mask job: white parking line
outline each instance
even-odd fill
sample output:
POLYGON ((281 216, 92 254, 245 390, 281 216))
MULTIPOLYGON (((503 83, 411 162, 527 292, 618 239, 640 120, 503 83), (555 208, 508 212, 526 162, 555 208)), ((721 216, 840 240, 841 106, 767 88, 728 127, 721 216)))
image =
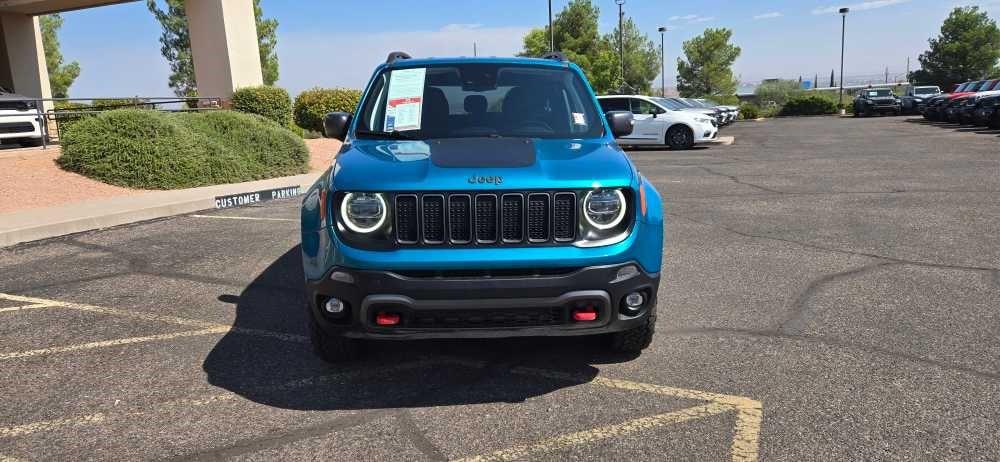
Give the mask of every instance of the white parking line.
POLYGON ((180 332, 148 336, 126 338, 73 345, 7 353, 0 353, 0 360, 4 360, 68 352, 123 345, 156 341, 195 336, 230 332, 229 326, 221 326, 201 330, 180 332))
POLYGON ((258 217, 228 216, 204 215, 194 214, 190 217, 202 218, 219 219, 241 220, 260 221, 273 221, 294 222, 298 222, 301 220, 295 219, 278 218, 258 217))

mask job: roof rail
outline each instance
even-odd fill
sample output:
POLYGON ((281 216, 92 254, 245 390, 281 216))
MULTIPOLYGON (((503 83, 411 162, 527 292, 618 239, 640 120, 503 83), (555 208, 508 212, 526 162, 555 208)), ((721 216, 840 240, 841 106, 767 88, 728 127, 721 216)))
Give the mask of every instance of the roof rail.
POLYGON ((550 52, 541 56, 541 59, 549 59, 556 60, 562 62, 566 62, 567 58, 560 52, 550 52))
POLYGON ((389 53, 385 63, 387 64, 391 64, 398 60, 405 59, 411 59, 410 55, 404 52, 400 51, 394 51, 389 53))

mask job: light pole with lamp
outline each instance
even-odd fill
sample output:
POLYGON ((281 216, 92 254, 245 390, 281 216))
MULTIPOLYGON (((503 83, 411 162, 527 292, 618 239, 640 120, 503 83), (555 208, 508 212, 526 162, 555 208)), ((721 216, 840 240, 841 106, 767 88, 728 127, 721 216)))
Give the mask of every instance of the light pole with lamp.
POLYGON ((621 91, 626 87, 625 76, 624 46, 623 39, 623 6, 626 0, 615 0, 615 2, 619 8, 619 29, 618 33, 619 37, 619 50, 621 66, 621 91))
POLYGON ((839 106, 843 107, 843 79, 844 59, 844 55, 846 31, 846 17, 849 11, 849 8, 845 7, 840 9, 839 12, 842 16, 842 42, 841 55, 840 72, 839 95, 839 106))
POLYGON ((554 41, 554 31, 553 27, 552 6, 552 0, 548 0, 548 17, 550 45, 550 52, 555 52, 554 41))
POLYGON ((661 35, 661 96, 665 98, 665 65, 664 42, 664 33, 669 30, 667 27, 658 27, 658 31, 661 35))

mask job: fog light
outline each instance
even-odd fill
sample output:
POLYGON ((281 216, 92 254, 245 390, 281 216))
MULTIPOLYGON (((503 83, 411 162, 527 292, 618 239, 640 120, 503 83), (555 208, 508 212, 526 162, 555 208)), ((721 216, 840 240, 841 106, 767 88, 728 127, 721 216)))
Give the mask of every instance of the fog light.
POLYGON ((626 296, 625 301, 626 305, 630 308, 634 310, 640 308, 643 304, 645 300, 643 294, 639 292, 632 292, 626 296))
POLYGON ((639 274, 639 271, 637 267, 633 265, 626 265, 618 270, 615 279, 612 280, 611 283, 616 283, 633 277, 639 274))
POLYGON ((339 314, 343 312, 344 308, 344 303, 340 300, 335 298, 331 298, 324 304, 324 308, 326 312, 333 314, 339 314))

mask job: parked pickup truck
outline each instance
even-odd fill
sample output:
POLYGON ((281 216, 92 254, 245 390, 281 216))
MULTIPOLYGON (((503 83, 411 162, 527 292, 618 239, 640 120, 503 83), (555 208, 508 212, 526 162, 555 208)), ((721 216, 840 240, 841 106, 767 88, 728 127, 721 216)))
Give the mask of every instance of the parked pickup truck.
POLYGON ((633 113, 625 111, 602 111, 581 69, 557 53, 541 58, 467 58, 415 59, 396 51, 376 69, 354 114, 330 113, 323 122, 325 135, 345 141, 333 164, 306 193, 301 212, 302 252, 306 300, 315 352, 328 362, 354 358, 366 341, 444 338, 489 338, 527 336, 600 336, 609 351, 637 353, 649 346, 654 333, 663 241, 663 214, 660 196, 615 140, 633 132, 633 113))

